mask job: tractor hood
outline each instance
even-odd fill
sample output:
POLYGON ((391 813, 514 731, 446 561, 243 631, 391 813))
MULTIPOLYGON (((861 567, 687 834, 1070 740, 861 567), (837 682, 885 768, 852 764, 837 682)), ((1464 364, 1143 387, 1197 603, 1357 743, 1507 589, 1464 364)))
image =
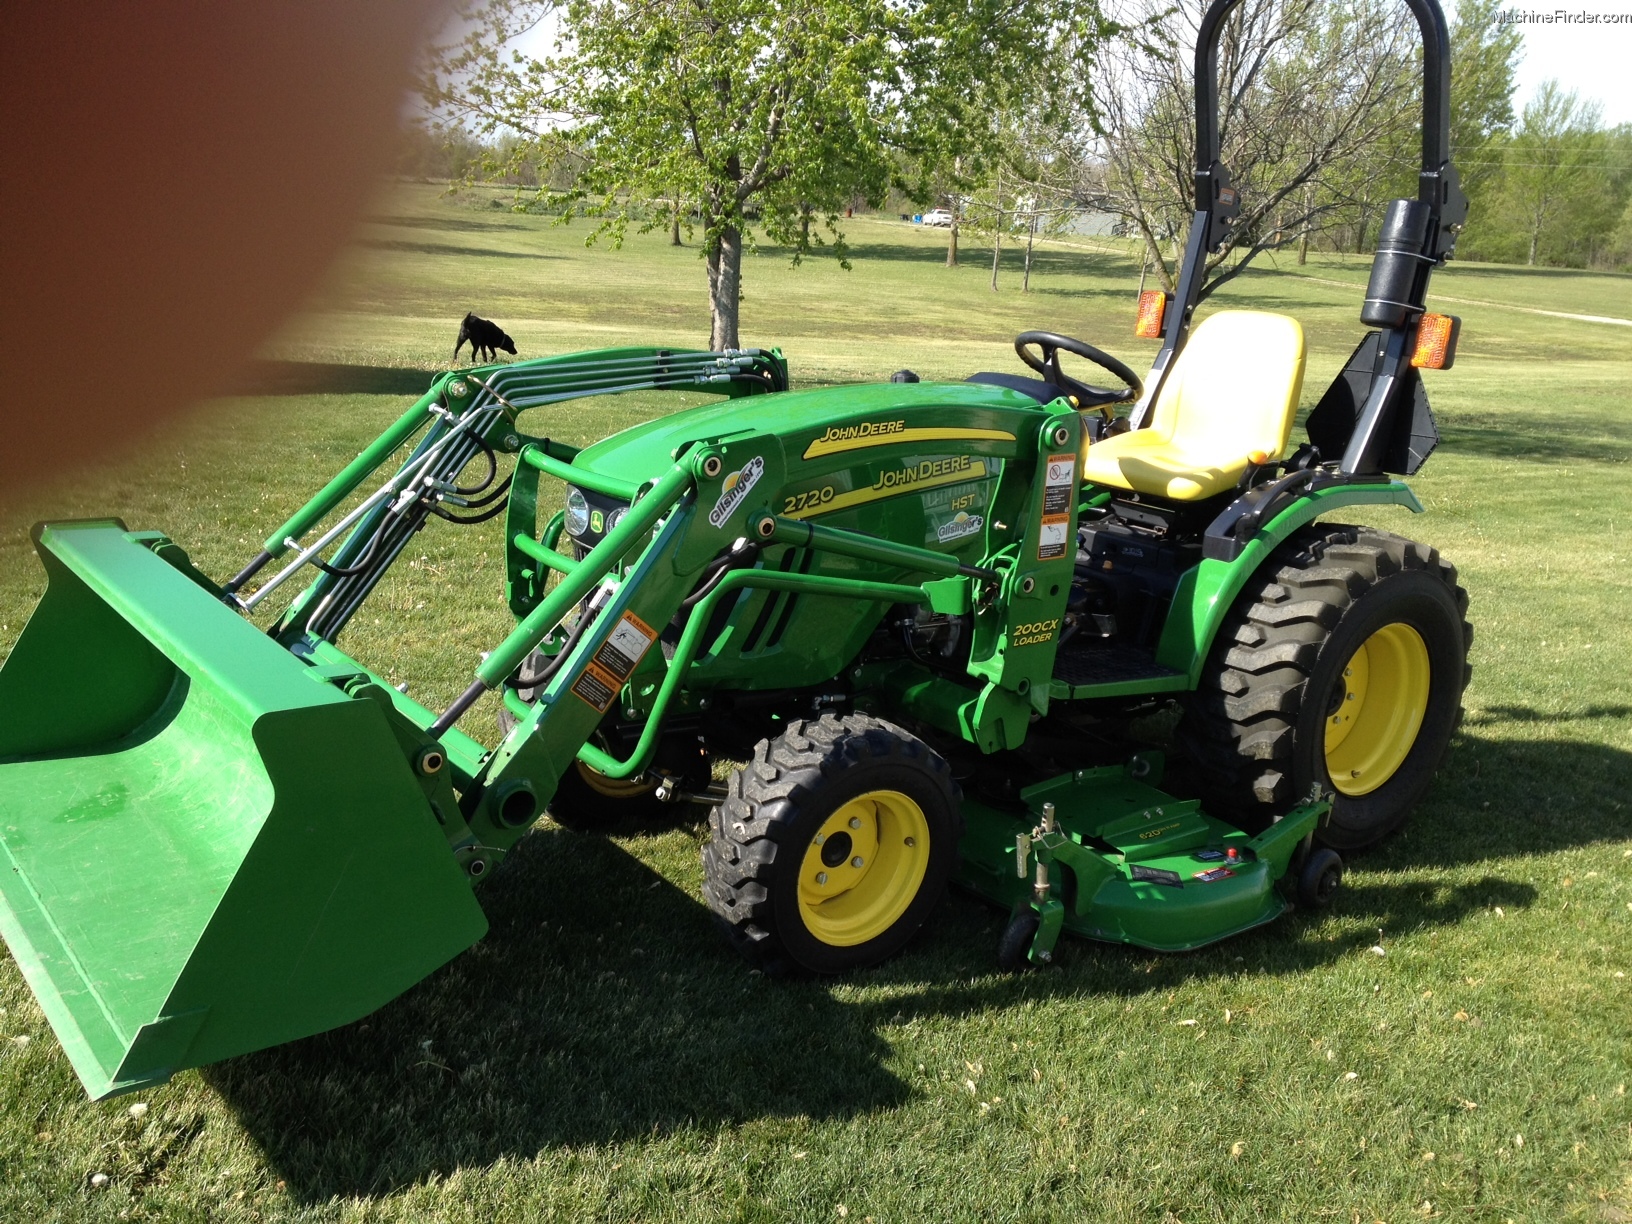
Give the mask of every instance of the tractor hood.
POLYGON ((573 459, 573 466, 637 486, 668 469, 678 451, 696 440, 723 440, 750 433, 773 433, 782 438, 789 454, 800 454, 832 430, 847 429, 884 434, 929 416, 949 434, 963 427, 976 431, 1009 427, 1016 412, 1044 417, 1048 410, 1020 392, 982 384, 960 383, 892 383, 832 387, 808 391, 739 398, 686 410, 633 426, 586 448, 573 459))

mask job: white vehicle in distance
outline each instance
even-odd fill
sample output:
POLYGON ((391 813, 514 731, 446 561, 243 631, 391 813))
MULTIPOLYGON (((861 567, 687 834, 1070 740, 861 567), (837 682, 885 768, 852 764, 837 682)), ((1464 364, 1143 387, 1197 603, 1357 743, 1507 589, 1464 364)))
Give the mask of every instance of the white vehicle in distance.
POLYGON ((953 215, 948 209, 938 208, 923 214, 921 223, 926 226, 949 227, 953 224, 953 215))

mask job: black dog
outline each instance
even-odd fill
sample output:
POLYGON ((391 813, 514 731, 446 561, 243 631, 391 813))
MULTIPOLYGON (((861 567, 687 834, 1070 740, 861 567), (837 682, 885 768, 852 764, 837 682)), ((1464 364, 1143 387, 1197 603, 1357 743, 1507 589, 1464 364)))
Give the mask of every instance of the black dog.
POLYGON ((499 350, 515 355, 517 350, 511 338, 499 326, 468 312, 462 322, 454 355, 456 360, 461 347, 468 341, 471 346, 472 360, 480 358, 491 361, 499 350))

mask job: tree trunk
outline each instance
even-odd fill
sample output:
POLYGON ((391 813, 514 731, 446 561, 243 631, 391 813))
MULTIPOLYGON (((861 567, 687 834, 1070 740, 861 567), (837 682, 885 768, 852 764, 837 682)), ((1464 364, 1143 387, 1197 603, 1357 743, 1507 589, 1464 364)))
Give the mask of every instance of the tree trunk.
POLYGON ((741 231, 730 225, 724 227, 711 245, 707 258, 710 294, 711 320, 710 348, 716 351, 739 348, 739 317, 742 239, 741 231))
POLYGON ((809 237, 812 211, 809 205, 800 205, 800 242, 799 249, 803 251, 809 249, 809 237))
POLYGON ((1140 228, 1146 247, 1146 262, 1156 273, 1164 292, 1171 293, 1176 292, 1176 285, 1173 274, 1164 260, 1159 246, 1155 237, 1148 227, 1141 223, 1140 228))
POLYGON ((1539 225, 1531 227, 1529 238, 1527 265, 1534 266, 1536 262, 1537 250, 1540 229, 1539 225))
POLYGON ((953 218, 949 227, 949 235, 946 259, 946 266, 950 268, 958 267, 958 247, 959 225, 957 213, 954 208, 953 218))
POLYGON ((678 199, 672 202, 671 210, 670 241, 670 246, 682 246, 681 227, 681 205, 678 199))
POLYGON ((1305 184, 1303 198, 1304 216, 1299 237, 1297 265, 1302 266, 1306 264, 1312 225, 1311 217, 1313 212, 1314 194, 1314 184, 1310 182, 1305 184))
POLYGON ((1003 214, 1001 192, 1001 172, 999 168, 994 195, 994 204, 995 210, 993 259, 991 272, 990 287, 994 294, 998 289, 998 277, 1003 229, 1003 214))
POLYGON ((1026 248, 1023 281, 1023 293, 1029 293, 1029 282, 1032 263, 1033 244, 1037 222, 1037 218, 1034 213, 1029 219, 1028 230, 1028 238, 1026 248))

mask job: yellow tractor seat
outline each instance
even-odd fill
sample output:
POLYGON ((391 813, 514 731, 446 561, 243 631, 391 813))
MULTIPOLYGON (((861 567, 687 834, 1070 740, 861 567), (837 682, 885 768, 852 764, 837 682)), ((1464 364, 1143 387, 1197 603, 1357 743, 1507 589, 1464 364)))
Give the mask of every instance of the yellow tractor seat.
POLYGON ((1284 454, 1300 394, 1305 362, 1304 338, 1300 325, 1288 316, 1260 311, 1222 311, 1197 324, 1161 389, 1150 425, 1091 445, 1085 465, 1084 479, 1095 484, 1174 500, 1199 501, 1237 485, 1254 454, 1276 460, 1284 454))

